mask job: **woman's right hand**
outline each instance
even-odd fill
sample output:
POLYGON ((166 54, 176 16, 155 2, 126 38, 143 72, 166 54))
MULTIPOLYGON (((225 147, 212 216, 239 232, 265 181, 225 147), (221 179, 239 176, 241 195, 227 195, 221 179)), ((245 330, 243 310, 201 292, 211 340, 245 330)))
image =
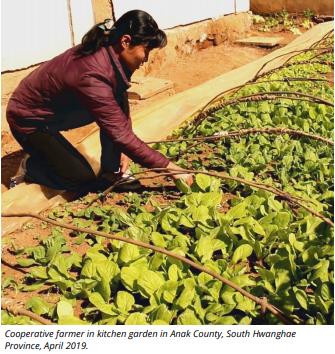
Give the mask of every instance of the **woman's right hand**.
MULTIPOLYGON (((176 174, 172 175, 172 177, 175 181, 179 179, 181 179, 187 184, 188 184, 190 187, 193 182, 193 175, 188 173, 179 173, 181 174, 176 174)), ((171 162, 170 162, 166 168, 168 169, 177 170, 182 170, 184 169, 180 167, 171 162)), ((178 171, 171 171, 172 173, 178 171)))

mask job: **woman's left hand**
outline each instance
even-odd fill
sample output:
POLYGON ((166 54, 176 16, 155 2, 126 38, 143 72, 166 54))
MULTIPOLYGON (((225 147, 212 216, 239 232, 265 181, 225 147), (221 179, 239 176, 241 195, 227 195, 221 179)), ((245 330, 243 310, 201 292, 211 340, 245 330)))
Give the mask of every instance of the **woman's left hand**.
POLYGON ((121 176, 128 170, 130 162, 130 160, 125 154, 121 154, 120 163, 120 174, 121 176))

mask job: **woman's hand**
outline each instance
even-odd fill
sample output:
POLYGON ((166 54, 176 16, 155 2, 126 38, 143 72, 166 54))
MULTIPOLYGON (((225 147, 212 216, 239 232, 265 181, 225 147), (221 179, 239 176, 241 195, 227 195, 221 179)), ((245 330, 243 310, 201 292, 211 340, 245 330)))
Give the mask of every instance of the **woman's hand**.
MULTIPOLYGON (((172 178, 175 180, 181 179, 190 186, 193 182, 193 175, 191 174, 185 173, 182 173, 178 174, 172 175, 172 178)), ((169 169, 178 170, 182 170, 184 169, 180 167, 171 162, 170 162, 166 168, 169 169)), ((171 171, 172 173, 176 171, 171 171)))
POLYGON ((120 174, 121 176, 128 170, 130 162, 130 160, 126 155, 122 153, 121 155, 120 162, 120 174))

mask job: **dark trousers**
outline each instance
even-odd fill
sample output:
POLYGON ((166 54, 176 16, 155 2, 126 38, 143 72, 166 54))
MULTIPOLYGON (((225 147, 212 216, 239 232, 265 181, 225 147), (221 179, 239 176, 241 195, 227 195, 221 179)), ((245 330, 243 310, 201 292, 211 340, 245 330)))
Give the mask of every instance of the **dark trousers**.
MULTIPOLYGON (((97 179, 93 170, 83 155, 60 134, 60 131, 72 129, 87 125, 95 120, 85 111, 77 111, 64 114, 58 117, 54 117, 50 122, 39 127, 37 131, 31 134, 22 134, 12 130, 13 135, 22 147, 30 156, 27 161, 26 168, 27 168, 26 179, 27 181, 47 186, 54 189, 78 190, 94 188, 97 179)), ((118 172, 120 163, 120 151, 111 140, 106 133, 100 130, 101 156, 101 171, 106 172, 118 172)))

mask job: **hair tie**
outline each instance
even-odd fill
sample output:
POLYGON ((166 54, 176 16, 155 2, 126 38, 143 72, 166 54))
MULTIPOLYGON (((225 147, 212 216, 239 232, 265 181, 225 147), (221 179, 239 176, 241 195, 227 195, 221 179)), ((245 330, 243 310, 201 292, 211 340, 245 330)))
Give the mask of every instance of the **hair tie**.
POLYGON ((98 24, 98 28, 102 29, 106 35, 110 34, 111 31, 116 29, 117 28, 113 25, 114 23, 112 19, 105 19, 103 23, 99 25, 98 24))

